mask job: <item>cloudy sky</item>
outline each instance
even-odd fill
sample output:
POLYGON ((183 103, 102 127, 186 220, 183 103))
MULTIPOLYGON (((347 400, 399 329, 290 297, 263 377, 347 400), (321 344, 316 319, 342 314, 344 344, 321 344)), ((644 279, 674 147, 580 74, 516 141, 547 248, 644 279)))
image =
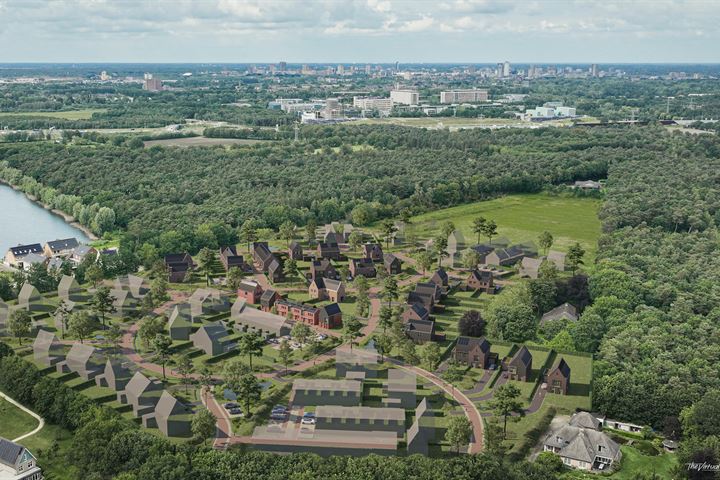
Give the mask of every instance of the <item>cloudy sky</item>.
POLYGON ((0 0, 0 62, 274 62, 282 60, 293 62, 495 62, 505 60, 519 62, 720 62, 720 0, 142 0, 0 0))

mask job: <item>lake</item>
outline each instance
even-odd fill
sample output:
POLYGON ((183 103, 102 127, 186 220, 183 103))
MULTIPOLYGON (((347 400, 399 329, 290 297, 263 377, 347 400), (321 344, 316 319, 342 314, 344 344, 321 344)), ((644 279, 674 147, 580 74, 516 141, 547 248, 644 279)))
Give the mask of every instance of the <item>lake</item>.
POLYGON ((66 223, 61 217, 51 213, 30 200, 21 192, 15 190, 4 184, 0 184, 0 256, 4 256, 8 249, 19 244, 39 243, 43 246, 46 241, 74 237, 81 242, 89 242, 88 237, 80 230, 66 223))

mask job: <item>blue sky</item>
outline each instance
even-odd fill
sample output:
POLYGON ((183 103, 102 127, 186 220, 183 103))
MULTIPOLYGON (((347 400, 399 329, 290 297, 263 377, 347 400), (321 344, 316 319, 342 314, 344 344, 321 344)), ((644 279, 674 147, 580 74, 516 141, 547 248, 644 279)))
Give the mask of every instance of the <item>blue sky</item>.
POLYGON ((720 0, 435 0, 0 0, 0 62, 275 62, 283 60, 293 63, 314 62, 498 62, 580 62, 589 63, 720 62, 720 0))

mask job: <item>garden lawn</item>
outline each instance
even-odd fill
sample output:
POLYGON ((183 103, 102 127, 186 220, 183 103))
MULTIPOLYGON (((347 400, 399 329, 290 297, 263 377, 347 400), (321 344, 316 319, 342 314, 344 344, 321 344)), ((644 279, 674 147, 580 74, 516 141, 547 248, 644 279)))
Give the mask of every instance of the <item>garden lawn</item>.
MULTIPOLYGON (((555 239, 553 250, 565 251, 577 240, 587 252, 585 264, 591 264, 594 259, 598 238, 601 232, 601 226, 597 214, 601 203, 599 199, 564 196, 553 196, 544 193, 510 195, 487 201, 478 202, 435 211, 411 218, 417 237, 425 240, 437 234, 442 223, 449 220, 462 232, 469 246, 477 242, 477 235, 472 232, 472 223, 474 219, 481 216, 496 222, 498 226, 498 238, 506 238, 512 243, 536 242, 539 235, 544 231, 549 231, 555 239)), ((481 238, 481 242, 485 242, 488 238, 481 238)))
POLYGON ((37 420, 5 399, 0 398, 0 436, 11 440, 31 431, 38 426, 37 420))
POLYGON ((631 446, 622 446, 621 449, 623 455, 620 470, 611 475, 610 478, 620 480, 629 480, 635 478, 638 474, 643 473, 647 474, 654 473, 659 478, 672 478, 671 472, 677 463, 677 458, 674 454, 661 453, 660 455, 652 456, 644 455, 631 446))

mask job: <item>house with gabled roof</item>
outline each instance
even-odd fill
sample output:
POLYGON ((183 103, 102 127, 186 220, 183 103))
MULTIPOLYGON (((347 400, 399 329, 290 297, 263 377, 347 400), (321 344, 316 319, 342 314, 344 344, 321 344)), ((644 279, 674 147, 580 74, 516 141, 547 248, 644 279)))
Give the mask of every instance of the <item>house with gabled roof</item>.
POLYGON ((26 448, 19 444, 4 438, 0 436, 0 480, 42 480, 43 476, 42 471, 38 465, 35 457, 26 448))
POLYGON ((238 254, 237 248, 234 244, 230 246, 224 246, 219 249, 219 258, 222 265, 226 272, 233 268, 238 268, 242 271, 247 271, 249 267, 245 261, 243 255, 238 254))
POLYGON ((18 295, 17 304, 18 307, 29 311, 36 311, 42 302, 42 298, 39 292, 32 284, 25 282, 22 286, 18 295))
POLYGON ((252 280, 242 280, 238 286, 237 291, 237 295, 248 303, 257 304, 262 296, 263 290, 261 286, 256 282, 252 280))
POLYGON ((496 247, 492 245, 486 244, 478 244, 469 248, 477 253, 479 257, 479 264, 485 264, 486 262, 487 256, 494 251, 496 247))
POLYGON ((288 251, 288 257, 295 260, 300 261, 304 260, 304 254, 302 245, 298 241, 293 241, 289 244, 288 251))
POLYGON ((107 387, 117 392, 124 390, 134 374, 117 358, 108 358, 102 375, 95 376, 96 385, 102 387, 107 387))
POLYGON ((543 451, 551 452, 561 457, 563 464, 573 468, 589 471, 607 471, 622 458, 620 446, 606 434, 593 428, 586 428, 570 424, 566 424, 550 432, 543 441, 543 451))
POLYGON ((272 261, 275 260, 275 257, 270 250, 267 242, 253 242, 253 259, 255 267, 260 271, 265 272, 267 271, 272 261))
POLYGON ((367 378, 373 378, 377 377, 378 371, 379 357, 378 353, 375 349, 355 348, 351 348, 347 345, 339 346, 335 351, 335 358, 336 376, 339 378, 346 378, 350 372, 362 373, 367 378))
POLYGON ((506 248, 497 248, 486 256, 485 263, 492 266, 507 266, 512 265, 522 260, 522 258, 526 256, 526 251, 517 246, 513 246, 506 248))
POLYGON ((507 369, 510 380, 513 380, 528 382, 531 377, 532 369, 532 355, 524 344, 511 358, 507 363, 507 369))
POLYGON ((436 426, 433 412, 428 408, 427 397, 423 398, 415 409, 414 421, 407 433, 407 448, 408 454, 422 454, 427 455, 430 441, 435 439, 436 433, 436 426))
POLYGON ((137 311, 137 308, 140 302, 135 298, 134 298, 128 290, 116 289, 110 289, 110 295, 114 298, 113 305, 116 311, 112 314, 116 317, 120 318, 130 316, 137 311))
POLYGON ((460 230, 454 230, 448 237, 446 251, 452 267, 462 266, 462 252, 467 248, 464 236, 460 230))
POLYGON ((80 343, 74 343, 68 353, 64 362, 57 363, 57 370, 62 373, 67 372, 75 372, 82 378, 86 380, 91 380, 104 372, 105 359, 95 347, 80 343))
POLYGON ((320 242, 317 246, 317 257, 318 259, 322 258, 330 260, 340 260, 341 256, 339 245, 336 243, 320 242))
POLYGON ((345 298, 345 287, 343 282, 336 280, 319 277, 316 280, 312 280, 308 288, 308 293, 311 299, 327 300, 334 302, 342 302, 345 298))
POLYGON ((570 384, 571 369, 562 356, 553 366, 549 371, 546 376, 545 382, 547 385, 548 392, 557 394, 567 395, 570 384))
POLYGON ((388 376, 387 381, 383 389, 385 396, 383 400, 384 404, 389 407, 395 407, 403 409, 414 409, 416 406, 417 380, 417 376, 415 372, 398 368, 392 368, 387 370, 388 376))
POLYGON ((268 278, 272 283, 276 283, 282 280, 284 275, 283 269, 283 265, 280 260, 276 257, 270 264, 268 267, 266 274, 268 278))
POLYGON ((494 275, 492 271, 483 269, 475 269, 470 272, 465 283, 466 290, 473 290, 483 292, 489 294, 494 294, 496 290, 494 283, 494 275))
POLYGON ((560 305, 545 313, 541 318, 540 323, 541 325, 545 323, 550 321, 561 320, 565 320, 573 322, 578 320, 578 315, 576 307, 571 304, 567 302, 561 305, 560 305))
POLYGON ((21 245, 9 248, 4 257, 4 262, 7 266, 23 270, 28 268, 30 263, 26 261, 29 255, 39 256, 43 257, 43 247, 38 243, 35 244, 21 245), (26 267, 25 263, 29 263, 26 267))
POLYGON ((63 346, 57 338, 55 334, 47 330, 39 329, 33 344, 33 357, 36 362, 47 367, 55 365, 63 361, 65 357, 63 346))
POLYGON ((485 369, 489 368, 491 364, 492 355, 490 350, 492 345, 483 337, 478 338, 472 337, 460 336, 457 340, 453 355, 454 359, 458 362, 473 367, 485 369))
POLYGON ((273 337, 279 337, 289 335, 292 328, 293 323, 288 321, 286 317, 254 308, 246 304, 242 299, 239 299, 233 306, 230 320, 234 321, 234 329, 239 332, 251 331, 257 333, 264 338, 273 337))
POLYGON ((189 437, 191 433, 192 409, 179 401, 171 394, 164 389, 155 408, 154 412, 143 415, 142 420, 143 426, 147 428, 157 428, 167 437, 189 437))
POLYGON ((140 417, 145 414, 153 412, 155 407, 159 400, 164 387, 161 382, 155 380, 151 380, 140 372, 136 372, 126 385, 124 390, 117 393, 117 399, 119 403, 132 405, 133 409, 133 413, 135 417, 140 417))
POLYGON ((405 333, 414 343, 423 344, 433 340, 435 336, 435 322, 432 320, 412 319, 404 323, 405 333))
POLYGON ((433 274, 429 280, 429 282, 436 284, 441 290, 448 287, 449 283, 449 278, 446 271, 442 268, 438 268, 433 274))
POLYGON ((74 302, 82 299, 78 296, 83 292, 79 285, 74 276, 63 275, 60 280, 58 284, 58 297, 66 302, 74 302))
POLYGON ((361 405, 363 389, 361 381, 353 380, 311 379, 295 379, 293 383, 290 400, 293 405, 313 405, 317 406, 324 405, 334 405, 357 406, 361 405))
POLYGON ((582 428, 591 429, 599 431, 602 429, 603 421, 592 414, 588 412, 584 411, 580 411, 573 414, 569 421, 569 425, 582 428))
POLYGON ((226 295, 222 294, 219 290, 210 288, 198 288, 193 293, 188 300, 193 318, 203 315, 208 315, 227 311, 230 307, 229 299, 226 295))
POLYGON ((260 302, 261 310, 267 312, 271 312, 276 302, 280 297, 280 296, 275 290, 268 288, 263 293, 260 298, 260 302))
POLYGON ((128 290, 134 299, 140 300, 146 296, 150 291, 150 286, 145 278, 135 275, 129 274, 117 277, 115 281, 115 289, 128 290))
POLYGON ((518 272, 520 277, 525 278, 537 279, 539 275, 539 270, 544 260, 544 257, 539 258, 535 258, 527 256, 522 258, 518 272))
POLYGON ((386 271, 389 275, 394 275, 402 273, 402 260, 398 257, 389 253, 384 255, 383 263, 386 271))
POLYGON ((342 326, 342 312, 338 303, 332 303, 319 308, 319 326, 326 329, 341 328, 342 326))
POLYGON ((428 311, 432 311, 434 303, 434 297, 428 294, 423 294, 416 291, 410 291, 407 296, 406 303, 409 305, 413 305, 417 304, 420 305, 428 311))
POLYGON ((185 303, 181 304, 175 305, 169 319, 168 323, 169 335, 172 340, 176 340, 185 341, 189 340, 190 335, 193 330, 193 319, 189 304, 185 303))
POLYGON ((376 268, 372 262, 368 259, 361 259, 351 258, 349 262, 349 270, 353 278, 361 275, 370 278, 374 278, 377 274, 376 268))
POLYGON ((426 321, 430 320, 429 311, 420 303, 414 303, 406 306, 401 316, 403 323, 405 323, 416 320, 426 321))
POLYGON ((63 256, 67 256, 71 254, 73 250, 80 245, 75 237, 71 238, 48 241, 43 248, 43 253, 46 257, 63 256))
POLYGON ((383 253, 382 246, 378 243, 366 243, 362 246, 362 250, 364 258, 369 259, 376 263, 383 262, 383 253))
POLYGON ((418 294, 430 296, 433 300, 433 304, 437 303, 441 300, 442 296, 442 290, 435 283, 431 282, 420 282, 416 284, 414 289, 418 294))
POLYGON ((93 256, 97 255, 98 252, 95 248, 88 245, 81 244, 77 247, 70 253, 69 258, 70 262, 76 266, 77 266, 83 262, 85 258, 87 258, 92 255, 93 256))
POLYGON ((228 332, 224 325, 220 322, 214 322, 202 326, 194 333, 190 335, 190 339, 195 347, 203 351, 209 356, 216 356, 234 349, 237 345, 230 341, 228 332))
POLYGON ((547 255, 547 260, 555 265, 557 269, 561 272, 565 270, 566 254, 563 252, 554 251, 550 250, 547 255))
POLYGON ((168 281, 172 283, 181 283, 187 280, 191 274, 194 267, 194 262, 191 256, 187 252, 183 253, 178 253, 166 255, 164 257, 164 263, 168 273, 168 281))
POLYGON ((340 278, 340 276, 338 272, 329 260, 324 258, 319 260, 312 260, 310 267, 310 279, 315 279, 319 277, 326 278, 334 279, 336 280, 340 278))

